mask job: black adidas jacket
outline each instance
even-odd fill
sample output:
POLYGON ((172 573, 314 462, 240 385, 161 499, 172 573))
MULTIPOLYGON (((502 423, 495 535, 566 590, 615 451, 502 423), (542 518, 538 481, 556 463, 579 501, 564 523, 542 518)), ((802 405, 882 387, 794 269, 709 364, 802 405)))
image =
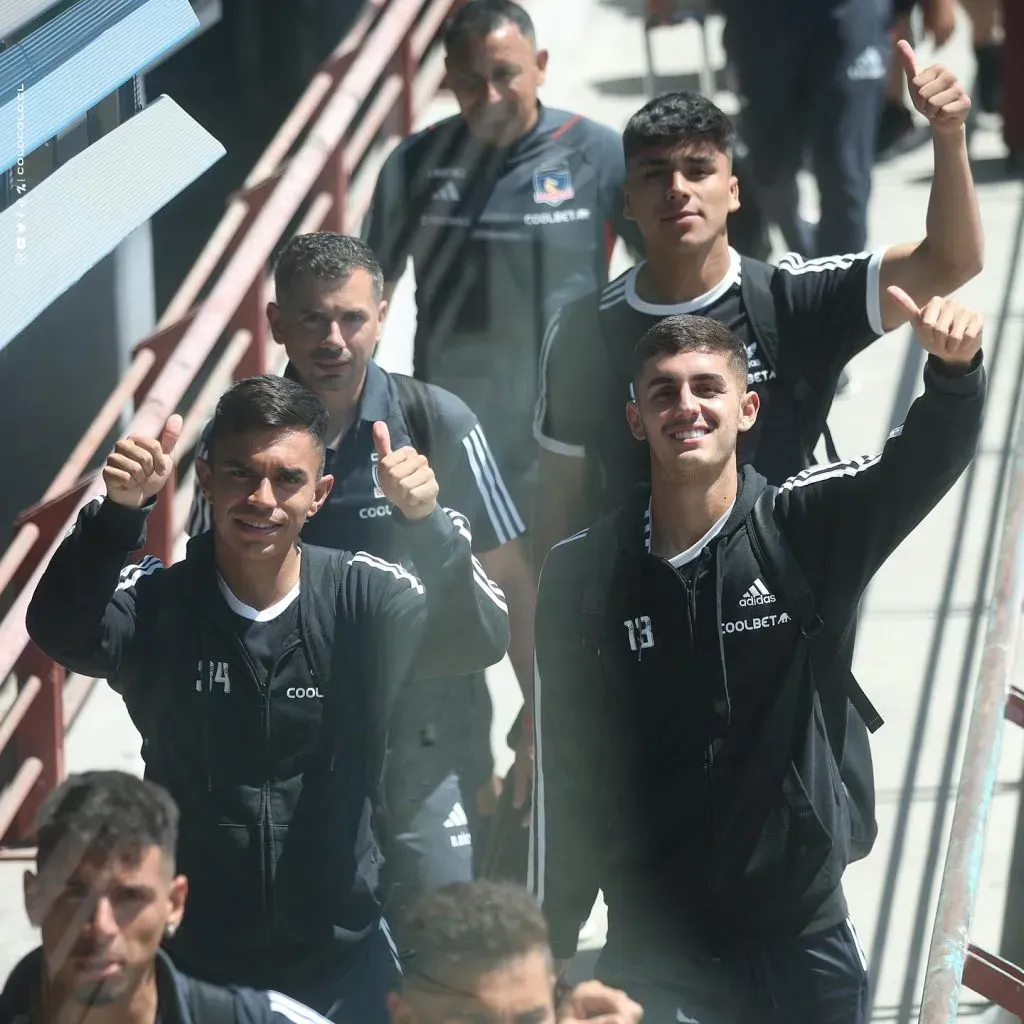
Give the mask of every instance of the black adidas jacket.
MULTIPOLYGON (((814 693, 796 623, 763 581, 743 523, 766 482, 749 466, 743 468, 737 501, 721 532, 690 565, 679 570, 647 553, 644 533, 650 491, 644 487, 604 536, 615 542, 607 592, 588 622, 582 597, 597 555, 587 530, 551 549, 540 578, 536 634, 536 771, 532 872, 549 921, 555 956, 569 958, 600 886, 609 909, 609 940, 635 949, 678 942, 720 947, 825 928, 846 916, 841 884, 850 821, 837 765, 824 732, 822 700, 814 693)), ((862 593, 875 572, 956 481, 976 453, 986 385, 979 357, 976 367, 961 375, 930 358, 925 371, 925 390, 879 455, 812 468, 785 482, 776 494, 774 515, 817 598, 818 608, 835 633, 848 636, 862 593)), ((828 679, 813 680, 828 698, 828 679)))
MULTIPOLYGON (((176 969, 166 955, 158 950, 155 963, 158 1000, 156 1021, 160 1024, 330 1024, 327 1020, 308 1007, 278 992, 233 987, 216 989, 197 982, 176 969)), ((11 972, 0 995, 0 1024, 39 1024, 43 1018, 38 1010, 39 984, 43 969, 43 949, 37 948, 22 959, 11 972)))
POLYGON ((98 501, 86 506, 41 579, 26 615, 30 637, 45 653, 72 670, 106 679, 123 697, 143 742, 147 776, 165 785, 181 808, 178 866, 190 879, 189 911, 169 948, 202 977, 256 985, 300 949, 325 951, 360 939, 380 918, 374 892, 379 861, 369 818, 383 766, 387 724, 394 698, 407 677, 455 676, 484 669, 504 657, 510 633, 503 597, 472 556, 468 523, 460 514, 441 509, 414 523, 398 516, 420 576, 371 555, 302 546, 298 636, 282 650, 270 680, 258 682, 218 586, 211 532, 190 540, 185 559, 165 569, 153 560, 124 568, 129 555, 144 543, 147 512, 98 501))

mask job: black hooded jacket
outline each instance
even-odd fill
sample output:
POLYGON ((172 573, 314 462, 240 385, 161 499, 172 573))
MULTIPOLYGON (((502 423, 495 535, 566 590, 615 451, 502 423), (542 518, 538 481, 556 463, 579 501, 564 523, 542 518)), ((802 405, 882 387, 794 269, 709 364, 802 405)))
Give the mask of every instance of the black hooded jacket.
POLYGON ((190 881, 189 910, 168 949, 204 979, 262 985, 271 971, 314 953, 342 952, 375 927, 381 913, 375 895, 379 862, 372 826, 392 706, 405 680, 480 671, 504 657, 510 635, 505 601, 472 555, 468 521, 459 513, 440 509, 412 523, 395 511, 396 523, 414 554, 419 576, 368 553, 301 546, 297 624, 265 678, 251 660, 219 586, 212 532, 190 539, 185 559, 165 568, 153 557, 129 565, 129 555, 143 546, 148 508, 136 510, 99 500, 86 506, 44 573, 27 611, 28 633, 41 650, 71 670, 105 679, 122 696, 142 739, 146 776, 166 786, 181 810, 177 864, 190 881))
MULTIPOLYGON (((682 568, 649 554, 649 489, 642 489, 619 511, 614 529, 587 530, 552 549, 541 574, 537 614, 535 715, 537 734, 532 873, 548 918, 556 957, 570 957, 600 887, 609 909, 609 943, 696 942, 712 948, 827 928, 846 914, 840 883, 847 860, 848 810, 839 770, 826 736, 821 698, 835 681, 813 678, 795 620, 765 582, 743 524, 767 483, 749 466, 742 469, 737 498, 720 531, 682 568), (581 609, 596 554, 592 537, 610 538, 612 567, 595 628, 581 609)), ((985 386, 980 357, 969 371, 957 372, 930 358, 925 371, 925 390, 879 455, 811 468, 782 484, 775 497, 774 517, 816 595, 819 611, 838 636, 849 636, 863 591, 880 566, 948 491, 973 458, 980 435, 985 386)))

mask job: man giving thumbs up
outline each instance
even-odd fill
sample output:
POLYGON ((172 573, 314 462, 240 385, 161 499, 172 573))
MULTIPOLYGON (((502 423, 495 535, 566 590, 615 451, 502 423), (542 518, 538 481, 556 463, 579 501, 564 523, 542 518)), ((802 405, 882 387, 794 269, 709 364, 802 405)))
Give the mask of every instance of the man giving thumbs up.
POLYGON ((373 427, 373 437, 378 459, 379 485, 384 494, 402 513, 407 519, 414 520, 426 517, 434 511, 439 488, 434 473, 425 457, 410 446, 403 447, 396 452, 392 452, 388 425, 383 421, 377 421, 373 427))
POLYGON ((182 428, 183 418, 175 413, 168 420, 159 440, 134 434, 116 443, 103 468, 103 479, 107 489, 107 497, 117 504, 131 508, 140 508, 163 488, 174 466, 173 452, 182 428))
POLYGON ((380 488, 402 514, 393 517, 414 559, 418 575, 370 553, 319 548, 299 541, 300 530, 322 506, 334 482, 324 471, 329 415, 317 395, 284 376, 268 375, 240 380, 220 398, 197 473, 211 509, 213 529, 190 540, 185 559, 165 569, 155 557, 125 565, 144 542, 146 519, 170 473, 181 417, 172 415, 159 440, 134 435, 118 442, 103 468, 107 499, 87 506, 45 570, 27 613, 28 632, 39 647, 71 670, 106 679, 123 698, 143 741, 147 775, 167 787, 181 811, 177 870, 190 878, 189 913, 166 947, 179 966, 198 979, 278 990, 336 1021, 385 1021, 385 997, 399 973, 375 893, 379 860, 369 807, 384 822, 378 793, 391 711, 400 686, 481 671, 504 657, 510 634, 504 597, 473 557, 466 518, 437 506, 438 484, 425 458, 408 446, 392 452, 387 426, 375 423, 380 488))

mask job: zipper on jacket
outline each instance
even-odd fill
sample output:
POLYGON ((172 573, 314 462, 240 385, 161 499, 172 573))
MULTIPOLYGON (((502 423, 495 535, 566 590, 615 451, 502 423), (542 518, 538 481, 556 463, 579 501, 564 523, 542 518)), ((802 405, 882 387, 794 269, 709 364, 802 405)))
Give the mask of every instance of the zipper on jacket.
MULTIPOLYGON (((695 675, 699 676, 699 648, 697 630, 697 586, 702 564, 709 549, 705 549, 698 557, 688 573, 682 577, 685 594, 687 614, 694 665, 696 669, 695 675)), ((714 759, 711 738, 709 734, 705 739, 702 761, 707 794, 707 817, 708 839, 707 849, 714 850, 715 824, 711 775, 714 759)), ((702 879, 707 908, 711 908, 712 892, 709 871, 705 866, 702 879)))
POLYGON ((265 772, 263 801, 265 809, 265 846, 264 853, 267 869, 264 873, 264 902, 269 918, 271 933, 276 932, 276 908, 273 896, 273 872, 269 869, 274 860, 273 817, 271 807, 271 793, 273 770, 271 746, 270 695, 281 662, 295 649, 303 644, 302 637, 298 637, 281 650, 271 667, 263 692, 263 704, 265 772))

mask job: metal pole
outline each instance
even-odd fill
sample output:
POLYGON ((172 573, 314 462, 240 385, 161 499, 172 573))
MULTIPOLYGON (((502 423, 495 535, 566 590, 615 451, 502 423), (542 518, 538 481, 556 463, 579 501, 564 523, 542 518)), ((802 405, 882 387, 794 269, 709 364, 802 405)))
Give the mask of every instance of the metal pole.
POLYGON ((1011 490, 1006 513, 983 657, 967 739, 933 933, 929 950, 919 1024, 953 1024, 956 1020, 969 933, 982 864, 986 823, 997 776, 1007 695, 1014 672, 1019 639, 1021 610, 1024 599, 1024 416, 1020 417, 1014 432, 1011 490))

